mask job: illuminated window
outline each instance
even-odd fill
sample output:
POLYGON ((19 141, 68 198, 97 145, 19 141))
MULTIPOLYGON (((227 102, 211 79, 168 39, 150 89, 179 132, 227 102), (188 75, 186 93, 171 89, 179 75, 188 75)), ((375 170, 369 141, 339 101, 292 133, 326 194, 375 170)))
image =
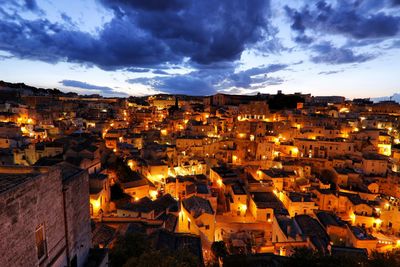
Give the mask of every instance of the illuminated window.
POLYGON ((46 252, 47 254, 46 247, 46 242, 44 229, 44 225, 42 224, 38 226, 35 232, 35 236, 37 253, 38 259, 41 260, 46 257, 46 252))

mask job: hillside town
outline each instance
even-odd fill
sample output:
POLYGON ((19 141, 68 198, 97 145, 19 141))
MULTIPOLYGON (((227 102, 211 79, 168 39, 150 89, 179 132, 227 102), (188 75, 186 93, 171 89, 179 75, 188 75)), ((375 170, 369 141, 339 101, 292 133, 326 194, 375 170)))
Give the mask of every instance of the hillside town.
POLYGON ((0 86, 0 233, 2 238, 0 266, 136 266, 130 254, 119 251, 128 248, 120 244, 135 237, 148 241, 156 258, 158 251, 186 251, 194 258, 197 266, 232 266, 231 262, 269 262, 270 266, 280 266, 300 249, 305 248, 323 255, 346 256, 365 260, 375 253, 395 252, 400 248, 400 105, 393 101, 374 102, 369 99, 349 99, 339 96, 316 96, 301 93, 285 94, 280 91, 272 94, 232 95, 219 93, 209 96, 168 95, 163 94, 140 97, 107 98, 96 95, 81 95, 2 82, 0 86))

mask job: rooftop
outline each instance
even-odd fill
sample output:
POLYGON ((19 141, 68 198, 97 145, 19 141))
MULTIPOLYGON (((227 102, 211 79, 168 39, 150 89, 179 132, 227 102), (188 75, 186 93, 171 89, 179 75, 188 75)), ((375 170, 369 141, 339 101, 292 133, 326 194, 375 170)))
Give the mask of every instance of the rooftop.
POLYGON ((203 214, 203 213, 214 214, 214 212, 209 201, 206 199, 200 197, 194 196, 192 196, 188 198, 183 200, 183 206, 196 218, 203 214))
POLYGON ((287 214, 288 213, 281 201, 271 192, 253 192, 252 191, 251 196, 255 203, 257 207, 258 208, 262 209, 269 208, 273 209, 275 213, 283 214, 287 214))
POLYGON ((47 171, 47 168, 33 167, 11 166, 0 166, 0 194, 7 191, 38 176, 42 173, 47 171))
POLYGON ((282 169, 273 168, 269 168, 271 169, 263 170, 261 171, 265 173, 265 174, 272 178, 287 178, 295 175, 295 172, 293 171, 286 171, 282 169))

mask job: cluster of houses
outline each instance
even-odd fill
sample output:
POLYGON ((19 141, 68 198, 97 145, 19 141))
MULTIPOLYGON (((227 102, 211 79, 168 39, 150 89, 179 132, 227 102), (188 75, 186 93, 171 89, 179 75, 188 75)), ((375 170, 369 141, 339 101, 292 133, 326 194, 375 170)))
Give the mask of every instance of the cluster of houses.
POLYGON ((347 100, 342 97, 320 97, 302 94, 245 96, 221 94, 202 97, 159 95, 147 97, 114 98, 84 97, 73 95, 25 94, 0 102, 0 182, 0 198, 6 205, 0 215, 3 235, 19 240, 17 231, 6 232, 9 226, 33 237, 0 258, 0 262, 9 262, 22 253, 35 253, 39 263, 72 262, 79 266, 102 255, 99 265, 107 263, 106 248, 110 248, 118 235, 131 231, 145 232, 160 242, 165 238, 176 239, 175 246, 190 246, 203 263, 212 260, 211 246, 214 242, 223 241, 230 255, 270 253, 290 257, 298 247, 307 247, 325 254, 350 253, 366 256, 373 251, 390 251, 400 248, 400 138, 399 127, 400 105, 393 102, 374 103, 366 99, 347 100), (28 224, 6 211, 16 201, 24 202, 15 213, 28 214, 36 209, 35 219, 28 224), (54 206, 55 221, 42 211, 52 202, 54 206), (79 220, 69 221, 69 216, 76 216, 79 220), (73 183, 86 185, 78 188, 73 183))

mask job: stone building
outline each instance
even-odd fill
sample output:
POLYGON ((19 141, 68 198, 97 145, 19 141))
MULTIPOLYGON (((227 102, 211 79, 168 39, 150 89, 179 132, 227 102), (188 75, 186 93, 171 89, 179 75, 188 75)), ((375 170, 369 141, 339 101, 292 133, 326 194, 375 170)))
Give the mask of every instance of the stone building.
POLYGON ((67 163, 61 163, 51 167, 0 167, 0 234, 2 238, 0 248, 3 252, 0 256, 0 266, 83 266, 88 258, 91 245, 91 234, 89 208, 89 190, 88 173, 67 163))

